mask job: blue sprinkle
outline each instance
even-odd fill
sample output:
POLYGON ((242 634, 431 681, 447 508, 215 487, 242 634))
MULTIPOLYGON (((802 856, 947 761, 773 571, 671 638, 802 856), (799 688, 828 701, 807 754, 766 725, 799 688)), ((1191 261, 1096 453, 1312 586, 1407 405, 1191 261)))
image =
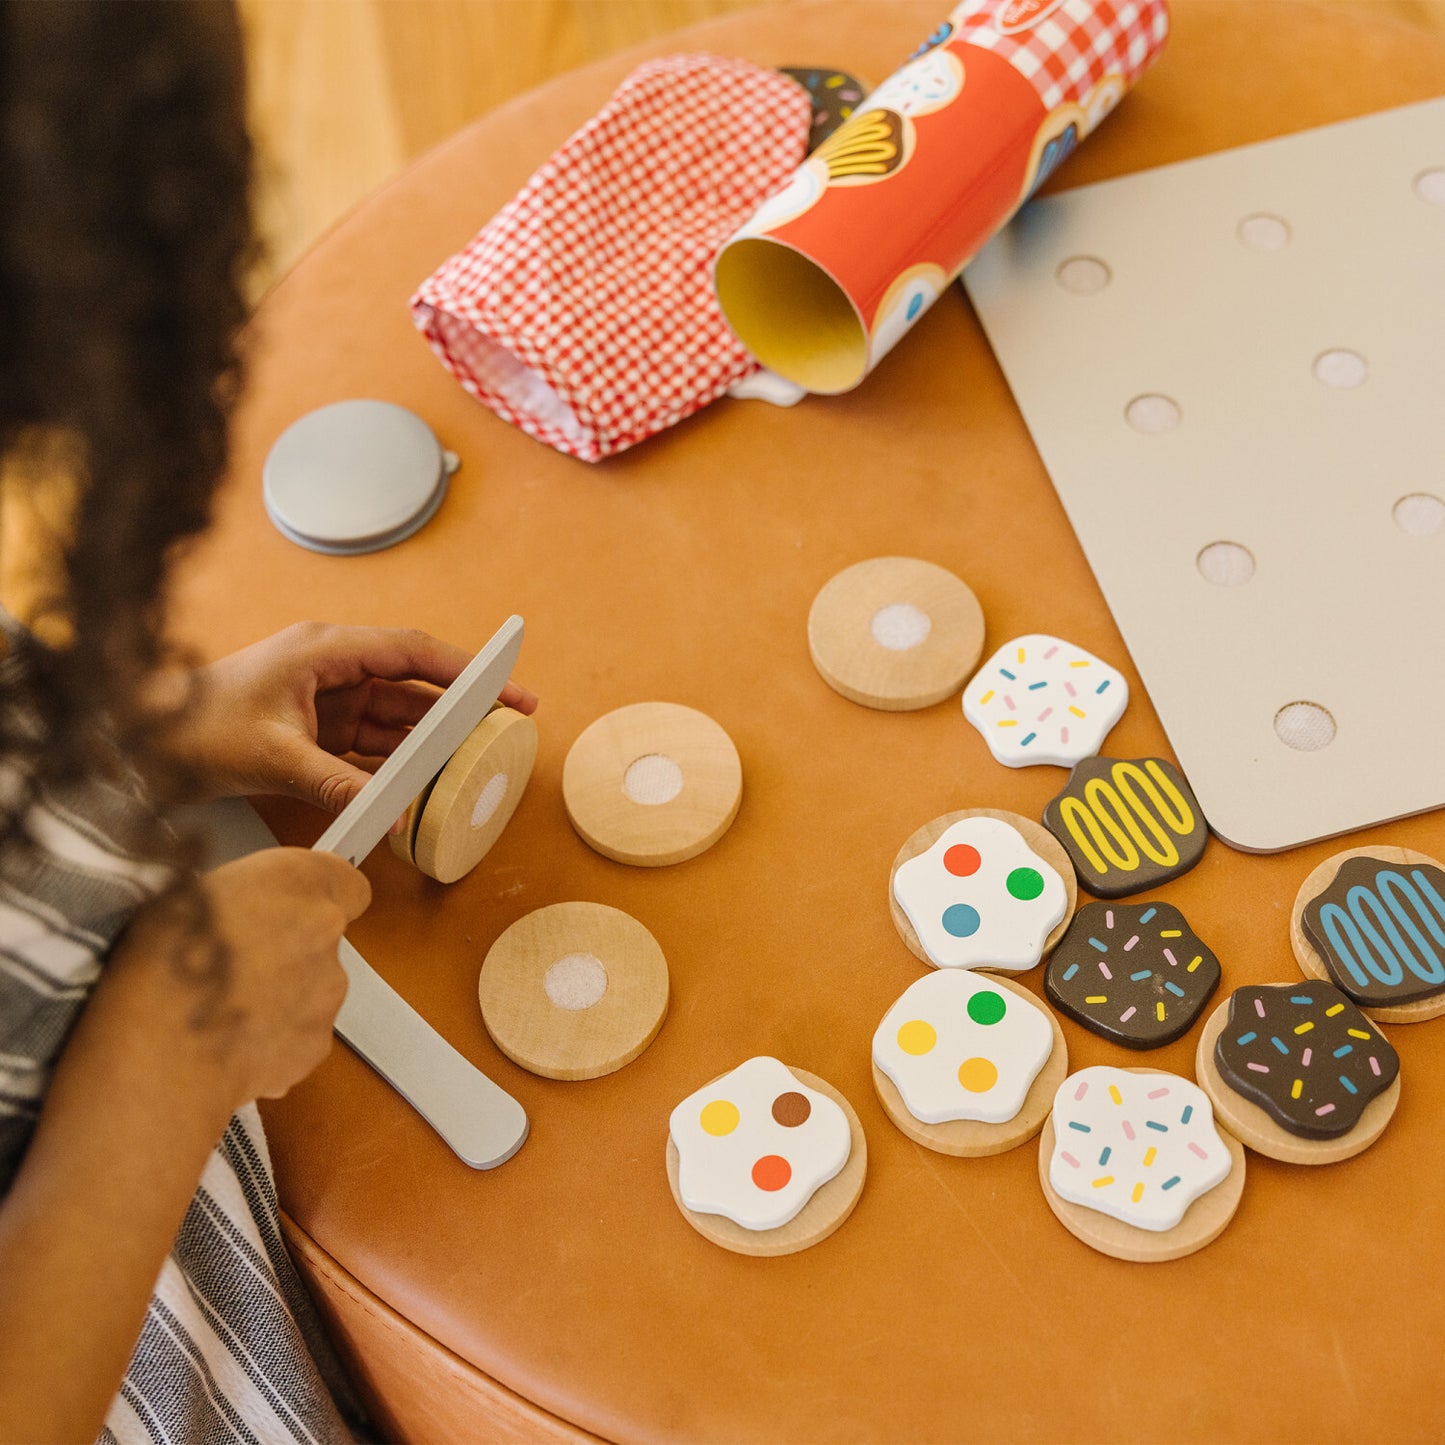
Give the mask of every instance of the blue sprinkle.
POLYGON ((1069 966, 1065 971, 1062 977, 1064 982, 1068 981, 1079 971, 1080 965, 1076 963, 1069 966))
POLYGON ((1152 977, 1152 970, 1145 969, 1145 970, 1135 972, 1130 975, 1130 980, 1135 982, 1152 977))
POLYGON ((1089 944, 1101 952, 1107 952, 1108 948, 1106 944, 1094 937, 1088 939, 1089 944))
POLYGON ((1160 1132, 1168 1132, 1168 1126, 1152 1121, 1146 1121, 1146 1127, 1153 1129, 1160 1132))
POLYGON ((1347 1055, 1353 1051, 1353 1045, 1347 1044, 1334 1051, 1333 1056, 1338 1059, 1347 1055))
POLYGON ((1160 1187, 1164 1190, 1168 1190, 1181 1182, 1181 1176, 1175 1176, 1172 1177, 1160 1187))
POLYGON ((1037 735, 1035 732, 1029 732, 1021 741, 1020 746, 1025 746, 1029 743, 1034 740, 1037 735))
POLYGON ((1185 990, 1175 984, 1171 981, 1165 980, 1165 988, 1181 998, 1185 997, 1185 990))
POLYGON ((1292 1004, 1308 1005, 1314 1001, 1311 996, 1291 996, 1289 1000, 1292 1004))
POLYGON ((1004 668, 1000 668, 1000 672, 1003 677, 1011 681, 1016 680, 1016 675, 1004 668))
POLYGON ((1102 694, 1110 685, 1110 680, 1106 679, 1096 689, 1096 695, 1102 694))
POLYGON ((1069 1127, 1080 1132, 1091 1132, 1090 1126, 1074 1121, 1070 1121, 1069 1127))
POLYGON ((1037 690, 1045 687, 1048 685, 1047 680, 1028 685, 1028 690, 1037 690))
POLYGON ((1340 1082, 1345 1089, 1351 1094, 1357 1094, 1358 1090, 1355 1084, 1346 1076, 1340 1076, 1340 1082))
POLYGON ((1187 1125, 1191 1118, 1193 1111, 1192 1105, 1187 1105, 1184 1110, 1181 1119, 1181 1123, 1187 1125))
POLYGON ((1289 1048, 1276 1036, 1272 1036, 1270 1042, 1284 1055, 1289 1056, 1289 1048))
POLYGON ((1099 1161, 1100 1166, 1106 1165, 1111 1154, 1111 1147, 1107 1146, 1102 1151, 1099 1161))
POLYGON ((1151 907, 1142 915, 1139 920, 1141 924, 1146 924, 1152 920, 1157 912, 1157 908, 1151 907))
POLYGON ((911 298, 908 305, 906 313, 906 319, 913 320, 919 313, 923 307, 924 303, 924 297, 920 294, 911 298))

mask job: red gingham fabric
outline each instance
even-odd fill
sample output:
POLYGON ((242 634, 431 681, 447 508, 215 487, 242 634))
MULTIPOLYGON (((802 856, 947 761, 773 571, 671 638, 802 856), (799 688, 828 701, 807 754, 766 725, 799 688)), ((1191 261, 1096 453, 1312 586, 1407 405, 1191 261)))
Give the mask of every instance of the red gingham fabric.
POLYGON ((469 244, 422 284, 410 303, 414 322, 463 386, 491 409, 544 443, 593 462, 633 445, 713 401, 757 365, 725 324, 711 287, 711 265, 720 246, 804 159, 813 108, 804 89, 780 74, 737 60, 691 54, 652 61, 633 71, 603 109, 536 172, 519 193, 469 244))
POLYGON ((956 39, 996 52, 1034 85, 1047 112, 1066 102, 1082 103, 1099 80, 1110 74, 1121 74, 1128 89, 1158 54, 1169 32, 1167 0, 1066 0, 1052 9, 1046 4, 1033 5, 1013 0, 979 0, 956 7, 953 16, 956 39), (1023 17, 1030 8, 1044 13, 1034 25, 1009 33, 1013 16, 1023 17))

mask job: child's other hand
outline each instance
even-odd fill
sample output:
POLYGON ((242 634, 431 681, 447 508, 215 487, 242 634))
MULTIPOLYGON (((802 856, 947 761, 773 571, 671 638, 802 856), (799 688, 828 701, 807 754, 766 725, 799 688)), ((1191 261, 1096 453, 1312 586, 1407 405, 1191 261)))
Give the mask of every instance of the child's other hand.
MULTIPOLYGON (((212 796, 272 793, 299 798, 334 814, 340 812, 366 783, 369 771, 341 758, 342 753, 377 760, 389 755, 472 658, 468 652, 416 630, 337 626, 302 622, 200 670, 201 697, 176 739, 174 752, 202 772, 212 796)), ((533 694, 509 681, 498 700, 522 712, 531 714, 538 701, 533 694)))

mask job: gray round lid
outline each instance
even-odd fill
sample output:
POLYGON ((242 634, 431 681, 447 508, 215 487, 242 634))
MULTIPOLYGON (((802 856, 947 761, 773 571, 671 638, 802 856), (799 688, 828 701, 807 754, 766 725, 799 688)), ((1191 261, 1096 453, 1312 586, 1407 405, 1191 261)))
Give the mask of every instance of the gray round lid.
POLYGON ((275 442, 263 466, 263 496, 269 517, 283 534, 301 546, 329 554, 354 554, 381 549, 409 537, 433 515, 443 499, 450 473, 456 469, 456 458, 443 450, 427 424, 407 409, 388 402, 361 399, 338 402, 308 413, 290 426, 275 442))

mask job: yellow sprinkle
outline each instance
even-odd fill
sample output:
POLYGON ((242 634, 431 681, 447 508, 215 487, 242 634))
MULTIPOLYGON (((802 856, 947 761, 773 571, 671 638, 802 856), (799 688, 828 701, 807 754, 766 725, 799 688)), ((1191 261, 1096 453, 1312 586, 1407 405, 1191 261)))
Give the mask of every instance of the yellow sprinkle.
POLYGON ((1017 662, 1020 664, 1024 663, 1026 658, 1026 650, 1021 647, 1017 649, 1017 662))
POLYGON ((1165 1012, 1165 1006, 1162 1000, 1156 1003, 1156 1014, 1158 1022, 1164 1022, 1166 1017, 1165 1012))
POLYGON ((995 690, 991 689, 983 695, 980 700, 980 705, 985 705, 996 695, 995 690))
POLYGON ((1308 1021, 1294 1028, 1295 1035, 1301 1035, 1312 1030, 1314 1026, 1312 1022, 1308 1021))
POLYGON ((1370 1033, 1354 1029, 1348 1029, 1347 1032, 1350 1037, 1368 1041, 1373 1037, 1370 1033))
POLYGON ((825 84, 826 88, 833 89, 839 88, 844 82, 845 77, 841 75, 835 75, 828 78, 825 84))
POLYGON ((1084 712, 1075 706, 1070 705, 1068 711, 1073 715, 1082 719, 1087 716, 1084 712))
POLYGON ((1202 954, 1195 957, 1187 967, 1185 972, 1193 973, 1202 962, 1202 954))
POLYGON ((1115 1182, 1113 1176, 1103 1176, 1093 1181, 1093 1188, 1099 1188, 1104 1187, 1115 1182))
POLYGON ((1182 930, 1169 930, 1161 932, 1160 936, 1163 938, 1174 938, 1182 936, 1182 930))
POLYGON ((1296 1079, 1293 1083, 1291 1091, 1291 1098, 1296 1100, 1301 1097, 1302 1089, 1302 1079, 1296 1079))
POLYGON ((1136 1204, 1140 1202, 1144 1191, 1144 1185, 1142 1181, 1137 1182, 1131 1194, 1131 1201, 1136 1204))
POLYGON ((1344 1009, 1344 1004, 1339 1003, 1326 1010, 1326 1017, 1333 1017, 1344 1009))
POLYGON ((840 107, 840 117, 844 120, 850 119, 853 112, 853 107, 849 106, 840 107))
POLYGON ((1101 1004, 1107 1002, 1107 996, 1099 996, 1087 996, 1085 1000, 1086 1004, 1101 1004))
POLYGON ((1011 720, 1002 720, 997 724, 1000 728, 1004 728, 1017 726, 1017 720, 1009 719, 1011 720))
POLYGON ((1157 1153, 1157 1149, 1151 1146, 1146 1152, 1143 1159, 1143 1165, 1146 1167, 1151 1167, 1155 1160, 1157 1153))
POLYGON ((1087 668, 1090 664, 1088 660, 1078 660, 1070 662, 1070 666, 1074 668, 1087 668))
POLYGON ((1109 1087, 1109 1093, 1113 1101, 1117 1105, 1122 1105, 1122 1098, 1117 1086, 1111 1084, 1109 1087))

